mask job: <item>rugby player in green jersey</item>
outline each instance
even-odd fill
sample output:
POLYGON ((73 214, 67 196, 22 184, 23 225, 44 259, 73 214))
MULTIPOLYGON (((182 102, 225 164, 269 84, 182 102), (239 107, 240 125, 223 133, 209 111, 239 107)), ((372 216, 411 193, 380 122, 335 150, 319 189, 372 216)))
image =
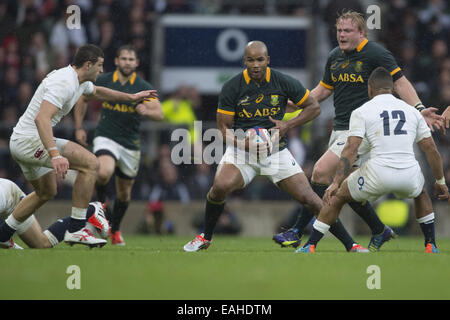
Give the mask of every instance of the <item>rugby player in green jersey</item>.
MULTIPOLYGON (((247 44, 244 55, 245 70, 225 83, 220 94, 217 112, 217 126, 227 146, 225 153, 220 162, 212 187, 206 197, 205 219, 204 232, 185 245, 184 250, 188 252, 195 252, 199 250, 208 248, 211 243, 214 228, 224 207, 227 196, 233 191, 243 188, 250 183, 256 175, 265 175, 282 190, 291 195, 294 199, 308 207, 313 212, 317 213, 322 206, 322 201, 312 189, 303 171, 287 148, 285 134, 289 129, 311 121, 319 115, 320 107, 316 101, 298 80, 268 67, 270 60, 266 45, 259 41, 252 41, 247 44), (249 138, 239 139, 233 131, 240 129, 244 131, 256 126, 272 130, 272 138, 276 136, 274 143, 279 146, 271 154, 252 163, 249 159, 252 155, 252 143, 249 138), (299 115, 287 121, 281 121, 285 113, 288 100, 294 101, 296 107, 304 109, 299 115)), ((264 154, 267 150, 267 145, 263 142, 258 144, 257 156, 264 154)), ((342 233, 346 231, 340 223, 339 228, 343 229, 342 233)))
MULTIPOLYGON (((366 37, 366 24, 362 15, 353 11, 348 11, 339 16, 336 22, 338 46, 329 53, 322 81, 310 93, 317 101, 322 102, 334 93, 333 99, 335 110, 335 115, 332 132, 329 143, 329 148, 316 163, 313 170, 311 181, 312 188, 322 198, 336 171, 340 156, 346 142, 348 134, 350 116, 353 111, 369 100, 367 85, 368 79, 372 71, 378 67, 383 67, 389 71, 394 81, 394 90, 402 100, 421 111, 429 127, 434 130, 433 126, 443 130, 443 118, 436 114, 436 108, 424 108, 415 90, 409 81, 402 73, 401 69, 390 52, 373 41, 368 41, 366 37)), ((372 234, 369 247, 378 250, 382 244, 395 236, 393 231, 381 222, 370 203, 351 202, 350 205, 370 227, 372 234)), ((298 246, 303 232, 313 217, 312 213, 305 208, 299 208, 299 215, 296 224, 290 229, 282 233, 274 235, 273 240, 283 246, 298 246)), ((359 165, 358 161, 354 164, 359 165)))
MULTIPOLYGON (((135 104, 124 102, 111 104, 107 101, 102 101, 101 118, 96 128, 93 143, 93 152, 98 158, 100 166, 96 183, 97 199, 104 204, 106 200, 106 189, 111 177, 115 173, 116 198, 114 202, 111 220, 111 238, 112 244, 121 245, 126 245, 120 233, 120 224, 128 207, 134 182, 138 172, 140 159, 140 123, 143 117, 156 121, 160 121, 164 118, 158 98, 150 98, 135 104)), ((153 89, 152 85, 137 75, 136 70, 139 64, 135 49, 128 44, 119 48, 115 60, 116 70, 99 76, 95 83, 121 92, 133 93, 145 90, 153 89)), ((87 136, 82 127, 82 122, 86 109, 86 102, 81 98, 75 107, 75 118, 76 138, 79 143, 87 146, 87 136)))

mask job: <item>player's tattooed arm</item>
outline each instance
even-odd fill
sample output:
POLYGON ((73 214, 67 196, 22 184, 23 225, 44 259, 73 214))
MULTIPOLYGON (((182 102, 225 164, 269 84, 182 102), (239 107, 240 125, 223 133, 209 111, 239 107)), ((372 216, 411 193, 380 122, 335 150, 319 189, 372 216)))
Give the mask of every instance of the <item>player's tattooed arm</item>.
POLYGON ((350 160, 346 157, 341 155, 341 156, 338 163, 336 173, 332 183, 331 184, 327 189, 324 194, 323 199, 326 204, 331 204, 331 199, 337 192, 345 178, 349 173, 350 171, 351 165, 350 160))
POLYGON ((358 149, 362 141, 362 138, 355 136, 350 136, 347 140, 346 144, 341 154, 337 167, 336 173, 332 183, 327 189, 324 195, 323 199, 326 204, 331 204, 331 199, 337 192, 339 188, 342 183, 351 172, 351 167, 355 160, 358 154, 358 149))
POLYGON ((349 174, 351 170, 352 165, 356 159, 358 154, 358 149, 362 141, 361 137, 354 136, 350 136, 347 140, 346 144, 341 154, 336 173, 333 183, 335 183, 340 186, 343 181, 349 174))
POLYGON ((348 174, 350 170, 351 166, 349 159, 345 157, 341 156, 338 163, 336 174, 336 178, 338 178, 339 184, 348 174))

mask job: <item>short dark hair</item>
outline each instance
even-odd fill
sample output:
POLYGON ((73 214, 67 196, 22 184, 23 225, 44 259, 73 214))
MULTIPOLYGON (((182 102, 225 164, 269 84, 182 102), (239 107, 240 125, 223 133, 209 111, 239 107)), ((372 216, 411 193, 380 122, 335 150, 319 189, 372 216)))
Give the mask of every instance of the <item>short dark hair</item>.
POLYGON ((368 84, 372 89, 376 91, 381 90, 393 90, 393 86, 394 86, 392 77, 389 72, 385 68, 381 67, 377 67, 371 74, 368 80, 368 84))
POLYGON ((99 47, 95 45, 90 44, 86 44, 78 48, 75 54, 73 61, 73 65, 77 68, 81 68, 84 64, 84 63, 89 61, 95 64, 98 60, 100 58, 104 58, 104 54, 102 49, 99 47))
POLYGON ((127 44, 128 45, 123 45, 119 47, 116 53, 116 58, 118 58, 123 50, 129 51, 130 52, 134 52, 136 57, 137 57, 137 52, 135 48, 131 45, 127 44))

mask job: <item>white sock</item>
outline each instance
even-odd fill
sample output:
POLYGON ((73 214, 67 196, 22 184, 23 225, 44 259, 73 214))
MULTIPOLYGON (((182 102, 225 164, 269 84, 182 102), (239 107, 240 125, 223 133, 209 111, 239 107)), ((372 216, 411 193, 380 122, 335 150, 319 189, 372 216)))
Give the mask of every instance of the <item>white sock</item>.
POLYGON ((46 230, 43 232, 46 237, 47 237, 49 241, 53 248, 54 247, 59 243, 59 242, 55 236, 48 230, 46 230))
POLYGON ((15 230, 17 230, 20 226, 22 223, 14 218, 13 214, 10 214, 6 220, 5 221, 9 227, 10 227, 15 230))
POLYGON ((79 220, 85 220, 86 218, 86 216, 87 208, 82 208, 72 207, 71 216, 71 218, 79 220))
POLYGON ((313 224, 313 228, 322 233, 323 234, 324 234, 329 230, 330 226, 330 225, 324 223, 316 219, 314 223, 313 224))
POLYGON ((423 217, 417 219, 417 221, 420 225, 420 223, 425 223, 425 224, 433 222, 435 218, 435 216, 434 212, 431 213, 423 217))

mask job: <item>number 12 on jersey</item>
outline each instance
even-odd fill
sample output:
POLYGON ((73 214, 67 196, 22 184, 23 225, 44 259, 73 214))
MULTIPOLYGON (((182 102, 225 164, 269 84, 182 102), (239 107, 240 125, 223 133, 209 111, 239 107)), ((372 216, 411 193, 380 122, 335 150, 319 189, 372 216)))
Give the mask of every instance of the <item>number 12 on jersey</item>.
MULTIPOLYGON (((391 115, 392 119, 399 119, 395 128, 394 129, 394 135, 402 135, 407 134, 407 131, 402 129, 406 121, 405 113, 401 110, 392 110, 391 115)), ((383 120, 384 134, 386 136, 390 136, 390 117, 388 111, 384 110, 380 115, 380 116, 383 120)))

